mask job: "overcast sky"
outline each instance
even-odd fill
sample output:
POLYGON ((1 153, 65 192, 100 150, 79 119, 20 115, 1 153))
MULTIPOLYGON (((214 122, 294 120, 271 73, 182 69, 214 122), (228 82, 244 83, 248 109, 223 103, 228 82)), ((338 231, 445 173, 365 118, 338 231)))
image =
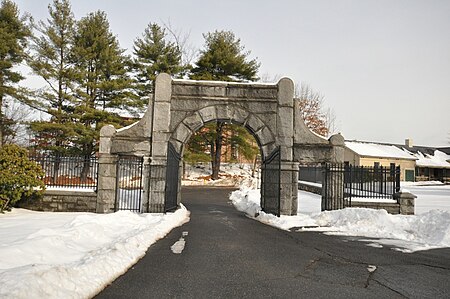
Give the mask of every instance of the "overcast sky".
MULTIPOLYGON (((131 49, 134 39, 140 36, 149 22, 171 22, 172 26, 190 33, 190 42, 198 48, 203 46, 202 33, 217 30, 231 30, 241 39, 242 43, 261 64, 260 74, 289 76, 296 82, 305 82, 325 96, 325 105, 334 110, 339 130, 346 139, 399 143, 403 143, 405 138, 412 138, 415 145, 450 146, 450 0, 401 1, 397 0, 295 1, 271 0, 248 1, 238 0, 217 1, 169 0, 161 1, 139 0, 71 0, 76 19, 96 10, 102 10, 107 13, 113 33, 117 35, 123 48, 131 49)), ((47 6, 50 0, 15 0, 21 10, 31 13, 36 20, 47 18, 47 6)))

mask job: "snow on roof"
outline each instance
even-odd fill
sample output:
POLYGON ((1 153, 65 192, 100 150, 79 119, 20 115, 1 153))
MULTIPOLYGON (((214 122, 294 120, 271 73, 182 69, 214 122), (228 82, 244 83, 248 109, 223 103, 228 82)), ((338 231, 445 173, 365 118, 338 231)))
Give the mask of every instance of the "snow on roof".
POLYGON ((389 158, 400 159, 413 160, 417 160, 417 158, 410 154, 400 149, 393 145, 380 144, 374 143, 365 142, 349 141, 345 141, 345 146, 360 156, 369 157, 389 158))
POLYGON ((449 168, 450 170, 450 155, 447 154, 438 150, 435 150, 434 155, 424 154, 420 152, 415 153, 414 155, 419 159, 416 161, 416 165, 421 167, 442 168, 449 168))
POLYGON ((147 107, 141 108, 135 107, 131 107, 127 109, 121 108, 111 108, 109 107, 105 109, 105 110, 111 113, 114 113, 120 116, 120 117, 132 119, 142 118, 146 111, 147 107))

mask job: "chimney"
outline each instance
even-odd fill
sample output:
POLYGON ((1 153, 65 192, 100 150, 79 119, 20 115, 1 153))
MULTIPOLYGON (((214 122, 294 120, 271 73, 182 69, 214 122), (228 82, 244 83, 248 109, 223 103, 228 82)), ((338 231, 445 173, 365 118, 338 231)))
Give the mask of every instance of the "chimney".
POLYGON ((405 139, 405 143, 406 147, 410 148, 413 147, 413 140, 409 138, 407 139, 405 139))

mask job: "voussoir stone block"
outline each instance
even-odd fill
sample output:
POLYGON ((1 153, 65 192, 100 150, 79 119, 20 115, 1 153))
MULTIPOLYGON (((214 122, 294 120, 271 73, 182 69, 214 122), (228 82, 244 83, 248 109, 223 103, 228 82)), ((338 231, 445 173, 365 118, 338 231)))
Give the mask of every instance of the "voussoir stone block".
POLYGON ((244 124, 247 119, 249 115, 249 112, 239 107, 235 106, 232 113, 232 121, 240 124, 244 124))
POLYGON ((260 130, 265 125, 263 121, 261 121, 258 117, 253 114, 249 114, 251 115, 247 118, 246 126, 253 132, 256 132, 260 130))
POLYGON ((204 108, 203 107, 200 111, 199 109, 199 113, 204 123, 206 123, 217 119, 216 114, 216 110, 215 106, 209 106, 204 108))
POLYGON ((194 114, 187 117, 183 120, 183 123, 193 132, 197 131, 199 129, 204 126, 203 120, 198 112, 195 112, 194 114))
POLYGON ((273 134, 269 128, 265 126, 264 127, 255 133, 255 134, 259 140, 259 143, 262 145, 266 145, 266 144, 275 142, 275 139, 273 134))
POLYGON ((179 141, 184 143, 187 142, 192 134, 192 133, 189 129, 184 123, 180 123, 180 125, 176 128, 174 133, 173 134, 173 138, 179 141))

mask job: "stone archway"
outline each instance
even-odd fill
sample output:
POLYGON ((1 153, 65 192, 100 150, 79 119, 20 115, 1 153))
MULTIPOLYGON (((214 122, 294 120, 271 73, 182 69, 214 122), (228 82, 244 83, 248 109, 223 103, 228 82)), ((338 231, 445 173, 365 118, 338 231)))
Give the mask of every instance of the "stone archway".
POLYGON ((267 158, 277 148, 280 152, 280 213, 286 215, 297 214, 298 162, 341 162, 343 158, 343 138, 339 135, 332 136, 329 140, 316 135, 307 129, 301 117, 299 107, 294 99, 294 85, 291 79, 283 78, 276 84, 244 83, 183 80, 172 79, 168 74, 160 74, 155 81, 155 93, 143 118, 131 126, 116 131, 112 126, 106 126, 101 130, 99 172, 106 175, 99 180, 97 212, 109 212, 114 205, 113 198, 115 177, 114 162, 118 154, 130 154, 144 156, 150 170, 146 179, 144 197, 144 212, 163 212, 166 188, 167 160, 169 141, 179 154, 192 134, 207 123, 213 121, 228 121, 243 125, 254 135, 259 144, 263 159, 267 158))
POLYGON ((208 123, 216 121, 222 121, 241 125, 247 129, 254 137, 260 147, 263 158, 268 156, 274 148, 276 143, 276 136, 264 121, 258 116, 249 111, 244 108, 234 104, 219 104, 204 107, 187 115, 177 126, 174 130, 169 140, 174 145, 177 150, 181 149, 182 145, 186 144, 192 135, 198 130, 208 123))

